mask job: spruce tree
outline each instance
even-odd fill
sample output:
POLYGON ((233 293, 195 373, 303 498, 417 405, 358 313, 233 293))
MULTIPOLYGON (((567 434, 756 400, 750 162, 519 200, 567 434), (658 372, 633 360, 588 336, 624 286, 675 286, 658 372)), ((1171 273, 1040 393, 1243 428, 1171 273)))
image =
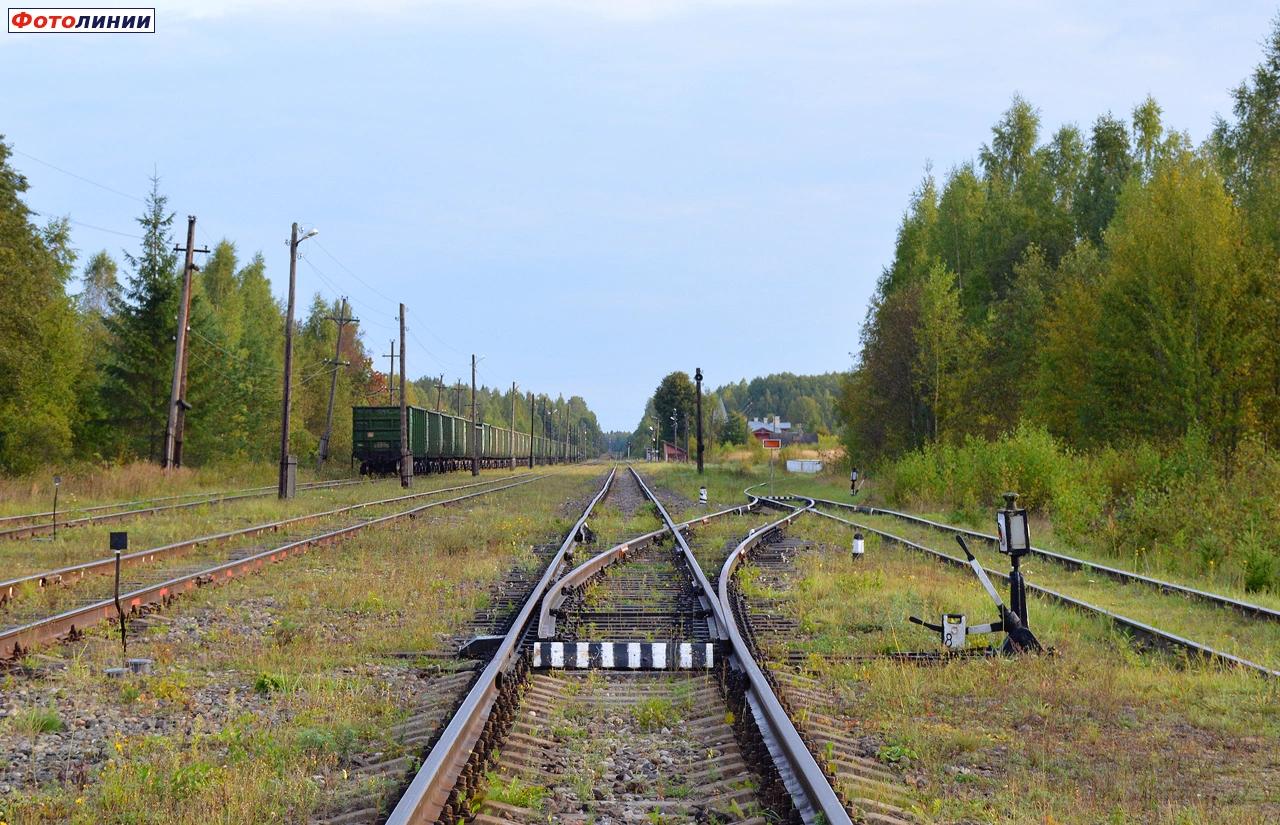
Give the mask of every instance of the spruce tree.
POLYGON ((131 271, 123 296, 115 300, 114 313, 106 322, 113 337, 103 390, 104 407, 117 434, 117 451, 158 461, 163 448, 172 373, 179 293, 178 259, 171 236, 174 213, 167 211, 167 198, 159 193, 159 178, 153 178, 144 213, 137 220, 144 233, 139 254, 123 253, 131 271))

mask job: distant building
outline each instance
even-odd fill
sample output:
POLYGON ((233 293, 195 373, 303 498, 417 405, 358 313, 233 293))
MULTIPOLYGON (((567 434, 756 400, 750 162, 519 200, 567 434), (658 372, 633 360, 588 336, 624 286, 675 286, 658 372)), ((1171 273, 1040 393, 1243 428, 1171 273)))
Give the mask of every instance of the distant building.
POLYGON ((759 440, 763 440, 767 438, 782 438, 792 429, 792 425, 788 422, 781 421, 779 416, 775 415, 766 419, 754 419, 748 421, 748 431, 759 440))
POLYGON ((688 461, 688 456, 686 451, 682 448, 665 441, 662 441, 662 461, 671 462, 684 462, 688 461))
POLYGON ((784 445, 795 444, 818 444, 817 434, 803 433, 803 428, 781 420, 779 416, 775 415, 768 418, 748 421, 748 430, 760 441, 769 438, 776 438, 781 440, 784 445))

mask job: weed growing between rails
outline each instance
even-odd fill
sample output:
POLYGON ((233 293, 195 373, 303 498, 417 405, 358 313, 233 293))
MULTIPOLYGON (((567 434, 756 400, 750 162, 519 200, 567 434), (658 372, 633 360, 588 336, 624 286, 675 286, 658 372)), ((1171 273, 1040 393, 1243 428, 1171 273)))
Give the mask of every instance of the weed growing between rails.
POLYGON ((839 655, 940 649, 934 635, 905 621, 910 613, 935 620, 941 612, 964 612, 974 621, 989 621, 994 609, 971 575, 870 538, 862 561, 850 560, 848 527, 806 515, 788 534, 817 542, 816 548, 797 555, 798 579, 786 588, 743 570, 747 598, 776 600, 777 608, 800 623, 793 642, 773 638, 765 645, 776 669, 784 669, 792 644, 808 654, 804 669, 818 679, 834 713, 867 738, 868 748, 912 783, 917 812, 928 821, 1095 823, 1117 821, 1264 823, 1280 815, 1271 775, 1280 757, 1280 687, 1253 674, 1185 663, 1175 656, 1138 652, 1103 620, 1031 600, 1031 626, 1056 655, 955 661, 935 667, 881 660, 844 662, 839 655))
MULTIPOLYGON (((544 480, 466 504, 442 508, 310 553, 234 584, 188 596, 149 622, 136 622, 129 653, 155 659, 155 674, 119 682, 104 680, 101 669, 119 659, 119 646, 105 631, 32 662, 35 674, 11 673, 4 695, 24 697, 22 707, 54 706, 76 738, 84 769, 65 757, 70 747, 46 734, 38 787, 24 781, 0 800, 0 819, 16 822, 135 820, 173 822, 304 820, 334 796, 360 792, 365 779, 351 766, 363 754, 396 753, 391 727, 405 717, 414 698, 448 677, 432 661, 387 655, 440 649, 490 598, 489 586, 515 564, 533 564, 530 545, 559 537, 570 525, 556 514, 561 502, 599 484, 599 468, 572 468, 544 480)), ((18 737, 4 728, 5 763, 18 737)))

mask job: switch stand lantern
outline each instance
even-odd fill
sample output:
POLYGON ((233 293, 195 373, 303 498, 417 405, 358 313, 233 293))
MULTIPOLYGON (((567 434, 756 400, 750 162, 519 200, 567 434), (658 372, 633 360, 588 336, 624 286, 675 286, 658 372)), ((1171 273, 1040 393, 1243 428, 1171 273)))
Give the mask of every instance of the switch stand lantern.
POLYGON ((1005 508, 997 512, 997 522, 1000 552, 1010 557, 1011 564, 1010 581, 1010 610, 1016 614, 1024 627, 1029 627, 1026 599, 1025 582, 1020 570, 1020 559, 1031 551, 1027 509, 1015 507, 1018 496, 1015 492, 1006 492, 1003 496, 1006 504, 1005 508))
POLYGON ((977 633, 1002 631, 1007 634, 1002 649, 1006 653, 1037 652, 1043 649, 1028 625, 1025 583, 1019 568, 1020 558, 1029 553, 1031 548, 1026 509, 1016 508, 1017 493, 1004 493, 1006 507, 997 513, 1000 552, 1010 557, 1012 567, 1010 575, 1010 604, 1006 606, 991 581, 986 571, 969 549, 963 537, 958 534, 954 537, 966 555, 967 562, 996 606, 1001 620, 986 625, 968 626, 963 618, 957 621, 954 614, 944 615, 942 624, 932 624, 913 616, 909 620, 941 634, 944 646, 955 649, 957 632, 960 638, 977 633))

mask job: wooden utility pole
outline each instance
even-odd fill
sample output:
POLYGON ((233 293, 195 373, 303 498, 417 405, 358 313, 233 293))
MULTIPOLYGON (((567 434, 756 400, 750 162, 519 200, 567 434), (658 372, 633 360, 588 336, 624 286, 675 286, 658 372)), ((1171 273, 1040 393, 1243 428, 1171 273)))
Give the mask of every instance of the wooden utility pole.
POLYGON ((530 419, 530 423, 529 438, 530 442, 529 463, 529 468, 533 470, 535 463, 535 450, 534 427, 535 415, 534 396, 531 390, 528 394, 529 399, 530 419))
POLYGON ((702 412, 702 385, 703 375, 699 366, 695 371, 696 391, 696 428, 697 472, 703 475, 704 463, 703 423, 702 412))
POLYGON ((289 244, 290 250, 289 285, 285 329, 285 339, 283 375, 282 423, 278 493, 279 498, 284 499, 293 497, 296 466, 292 461, 289 451, 293 334, 295 306, 297 249, 300 242, 316 234, 316 230, 312 229, 300 240, 298 236, 298 225, 295 221, 292 225, 289 244))
POLYGON ((405 341, 405 306, 402 302, 399 306, 400 338, 400 351, 399 355, 400 363, 400 438, 401 446, 400 479, 402 488, 412 487, 413 471, 413 454, 409 438, 405 356, 406 352, 405 341))
POLYGON ((175 246, 175 251, 184 251, 186 255, 175 345, 175 360, 162 461, 162 467, 181 467, 183 431, 185 421, 185 410, 190 406, 186 400, 188 352, 188 330, 190 323, 190 308, 192 275, 197 268, 194 263, 194 254, 198 252, 207 253, 207 248, 198 249, 194 248, 196 216, 189 216, 186 248, 175 246))
POLYGON ((327 409, 326 423, 324 432, 319 442, 317 470, 321 469, 329 454, 329 449, 332 432, 332 428, 337 380, 340 368, 350 363, 341 361, 341 348, 343 337, 343 330, 346 324, 355 323, 359 319, 347 317, 347 300, 345 296, 341 299, 340 314, 336 317, 331 315, 326 317, 337 323, 337 332, 334 358, 331 363, 333 367, 327 409))
POLYGON ((478 423, 478 409, 476 403, 476 357, 473 353, 471 360, 471 394, 472 442, 472 476, 479 476, 479 449, 480 431, 478 423))
POLYGON ((394 386, 395 364, 396 357, 400 357, 396 354, 396 343, 395 339, 391 339, 389 343, 389 353, 383 357, 389 357, 390 363, 389 370, 387 374, 387 381, 389 397, 389 405, 395 405, 394 386))
POLYGON ((517 388, 516 382, 513 381, 511 397, 511 407, 510 430, 511 434, 510 453, 510 467, 513 472, 515 468, 515 428, 516 424, 515 419, 516 408, 517 388))
POLYGON ((445 386, 443 382, 444 378, 444 373, 442 373, 438 382, 436 383, 437 395, 436 411, 438 412, 442 409, 441 405, 442 401, 442 393, 445 386))

